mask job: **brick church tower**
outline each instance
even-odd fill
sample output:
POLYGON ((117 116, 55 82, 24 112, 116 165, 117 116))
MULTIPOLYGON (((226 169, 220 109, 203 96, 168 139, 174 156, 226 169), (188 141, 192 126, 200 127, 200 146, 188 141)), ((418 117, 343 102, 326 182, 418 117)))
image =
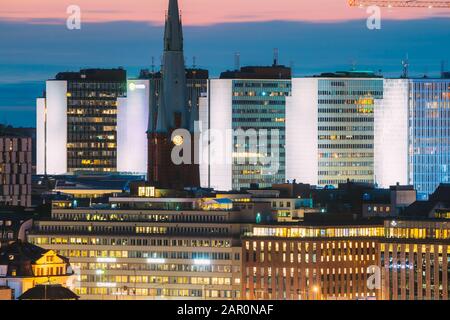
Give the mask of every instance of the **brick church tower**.
POLYGON ((188 187, 200 187, 199 165, 194 164, 194 121, 198 120, 198 112, 196 103, 189 107, 187 95, 186 72, 184 59, 182 25, 177 0, 169 0, 169 7, 165 24, 164 45, 163 62, 161 71, 162 75, 161 87, 157 99, 157 103, 150 104, 150 109, 149 125, 147 133, 148 139, 148 181, 157 187, 167 189, 182 189, 188 187), (171 159, 172 150, 175 146, 191 149, 190 163, 176 164, 171 159), (179 135, 173 135, 174 130, 184 129, 190 132, 191 139, 184 139, 179 135))

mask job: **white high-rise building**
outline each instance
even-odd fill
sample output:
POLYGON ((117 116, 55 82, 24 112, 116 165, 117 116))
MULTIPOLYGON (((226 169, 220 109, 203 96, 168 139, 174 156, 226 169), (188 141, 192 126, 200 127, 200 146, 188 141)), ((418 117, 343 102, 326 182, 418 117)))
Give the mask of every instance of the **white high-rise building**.
POLYGON ((37 98, 37 137, 36 141, 37 145, 37 174, 64 174, 68 172, 67 167, 67 85, 67 81, 50 80, 46 82, 46 98, 37 98))
POLYGON ((287 179, 319 186, 336 186, 349 180, 362 183, 375 183, 374 166, 374 112, 375 100, 383 98, 383 78, 368 72, 337 72, 324 74, 316 77, 293 79, 292 96, 287 98, 286 105, 286 167, 287 179))
POLYGON ((318 79, 312 78, 292 78, 292 96, 286 98, 286 178, 300 182, 314 185, 318 184, 318 118, 318 79))
POLYGON ((121 172, 138 173, 142 174, 147 172, 147 160, 148 156, 147 147, 147 137, 146 133, 148 125, 149 113, 150 89, 150 80, 128 80, 127 85, 127 98, 118 98, 117 117, 117 171, 121 172))
MULTIPOLYGON (((150 118, 154 117, 157 109, 155 98, 159 95, 160 73, 143 74, 142 78, 126 80, 124 70, 119 69, 107 70, 91 69, 78 72, 61 73, 56 76, 57 80, 47 80, 45 97, 37 99, 37 174, 59 175, 79 171, 106 172, 119 172, 137 174, 146 174, 148 153, 147 142, 147 131, 150 118)), ((201 69, 187 69, 187 78, 189 103, 205 91, 208 72, 201 69)))
POLYGON ((408 184, 408 103, 408 94, 410 80, 406 79, 384 79, 383 95, 383 99, 379 100, 375 100, 374 116, 375 130, 374 138, 375 180, 378 186, 383 188, 387 188, 398 183, 402 185, 408 184))
POLYGON ((88 69, 77 72, 66 72, 58 73, 55 78, 46 82, 45 97, 37 99, 37 174, 47 174, 54 175, 72 173, 79 171, 104 172, 117 172, 117 99, 126 95, 126 70, 120 69, 88 69))
POLYGON ((199 116, 202 132, 209 132, 202 135, 200 174, 201 186, 226 191, 252 187, 255 183, 261 188, 271 187, 272 184, 285 182, 286 163, 285 144, 286 133, 285 128, 286 114, 285 109, 286 97, 290 96, 291 84, 291 78, 290 69, 280 65, 276 65, 265 67, 244 67, 236 71, 230 71, 222 73, 220 79, 209 80, 208 95, 200 100, 199 116))
POLYGON ((199 111, 199 118, 201 125, 202 137, 199 150, 200 152, 200 182, 202 187, 212 188, 218 190, 232 190, 232 86, 232 80, 224 79, 213 79, 208 82, 208 97, 204 97, 200 98, 199 111), (208 135, 204 133, 208 131, 208 135), (211 141, 210 145, 207 141, 211 141))

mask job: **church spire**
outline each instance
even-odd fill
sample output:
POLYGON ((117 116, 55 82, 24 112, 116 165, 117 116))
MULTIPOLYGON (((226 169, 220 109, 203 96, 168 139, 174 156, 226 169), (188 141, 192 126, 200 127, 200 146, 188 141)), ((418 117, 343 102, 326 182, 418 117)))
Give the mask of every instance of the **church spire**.
POLYGON ((178 4, 178 0, 169 0, 169 6, 165 24, 164 47, 164 51, 183 51, 183 43, 182 24, 178 4))
MULTIPOLYGON (((162 188, 175 188, 194 187, 200 185, 198 164, 186 163, 179 165, 173 163, 171 156, 174 143, 171 136, 175 129, 193 129, 192 123, 198 119, 197 106, 195 101, 191 112, 188 101, 186 73, 183 49, 182 25, 177 0, 168 0, 168 10, 165 25, 163 59, 161 69, 161 76, 158 97, 156 123, 149 122, 148 146, 149 150, 148 163, 148 178, 150 182, 162 188)), ((190 147, 194 147, 195 141, 190 147)))

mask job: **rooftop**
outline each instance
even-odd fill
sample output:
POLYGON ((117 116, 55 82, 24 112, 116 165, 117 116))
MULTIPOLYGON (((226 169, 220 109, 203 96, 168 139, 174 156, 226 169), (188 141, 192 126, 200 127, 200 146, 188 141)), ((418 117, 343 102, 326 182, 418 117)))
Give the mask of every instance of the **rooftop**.
POLYGON ((313 77, 328 78, 383 78, 383 76, 381 75, 377 75, 372 71, 360 71, 354 70, 356 71, 338 71, 334 72, 322 73, 320 75, 316 75, 313 77))
POLYGON ((66 80, 71 81, 69 80, 86 81, 99 81, 112 82, 116 81, 118 82, 122 81, 126 82, 126 71, 122 68, 115 69, 82 69, 77 72, 60 72, 55 76, 55 80, 66 80))
POLYGON ((18 299, 21 300, 77 300, 81 298, 69 289, 58 284, 40 284, 42 285, 37 285, 23 293, 18 299))
MULTIPOLYGON (((13 268, 8 268, 6 276, 12 276, 11 269, 14 269, 15 273, 14 277, 23 277, 34 276, 32 268, 32 264, 34 264, 45 254, 50 250, 45 249, 29 243, 18 240, 0 248, 0 265, 5 265, 13 268)), ((67 258, 57 255, 68 264, 69 262, 67 258)))
POLYGON ((226 71, 221 73, 220 78, 221 79, 274 79, 272 80, 285 79, 287 80, 292 78, 291 72, 291 68, 281 65, 273 65, 271 66, 251 66, 241 67, 240 70, 226 71))

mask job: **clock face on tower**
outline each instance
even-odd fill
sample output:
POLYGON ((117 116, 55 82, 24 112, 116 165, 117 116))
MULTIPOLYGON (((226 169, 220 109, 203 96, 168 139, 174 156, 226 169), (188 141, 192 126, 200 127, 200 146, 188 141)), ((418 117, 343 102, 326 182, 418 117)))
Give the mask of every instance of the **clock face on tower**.
POLYGON ((183 144, 183 140, 184 141, 182 136, 178 135, 177 135, 173 137, 172 142, 177 146, 179 146, 183 144))

